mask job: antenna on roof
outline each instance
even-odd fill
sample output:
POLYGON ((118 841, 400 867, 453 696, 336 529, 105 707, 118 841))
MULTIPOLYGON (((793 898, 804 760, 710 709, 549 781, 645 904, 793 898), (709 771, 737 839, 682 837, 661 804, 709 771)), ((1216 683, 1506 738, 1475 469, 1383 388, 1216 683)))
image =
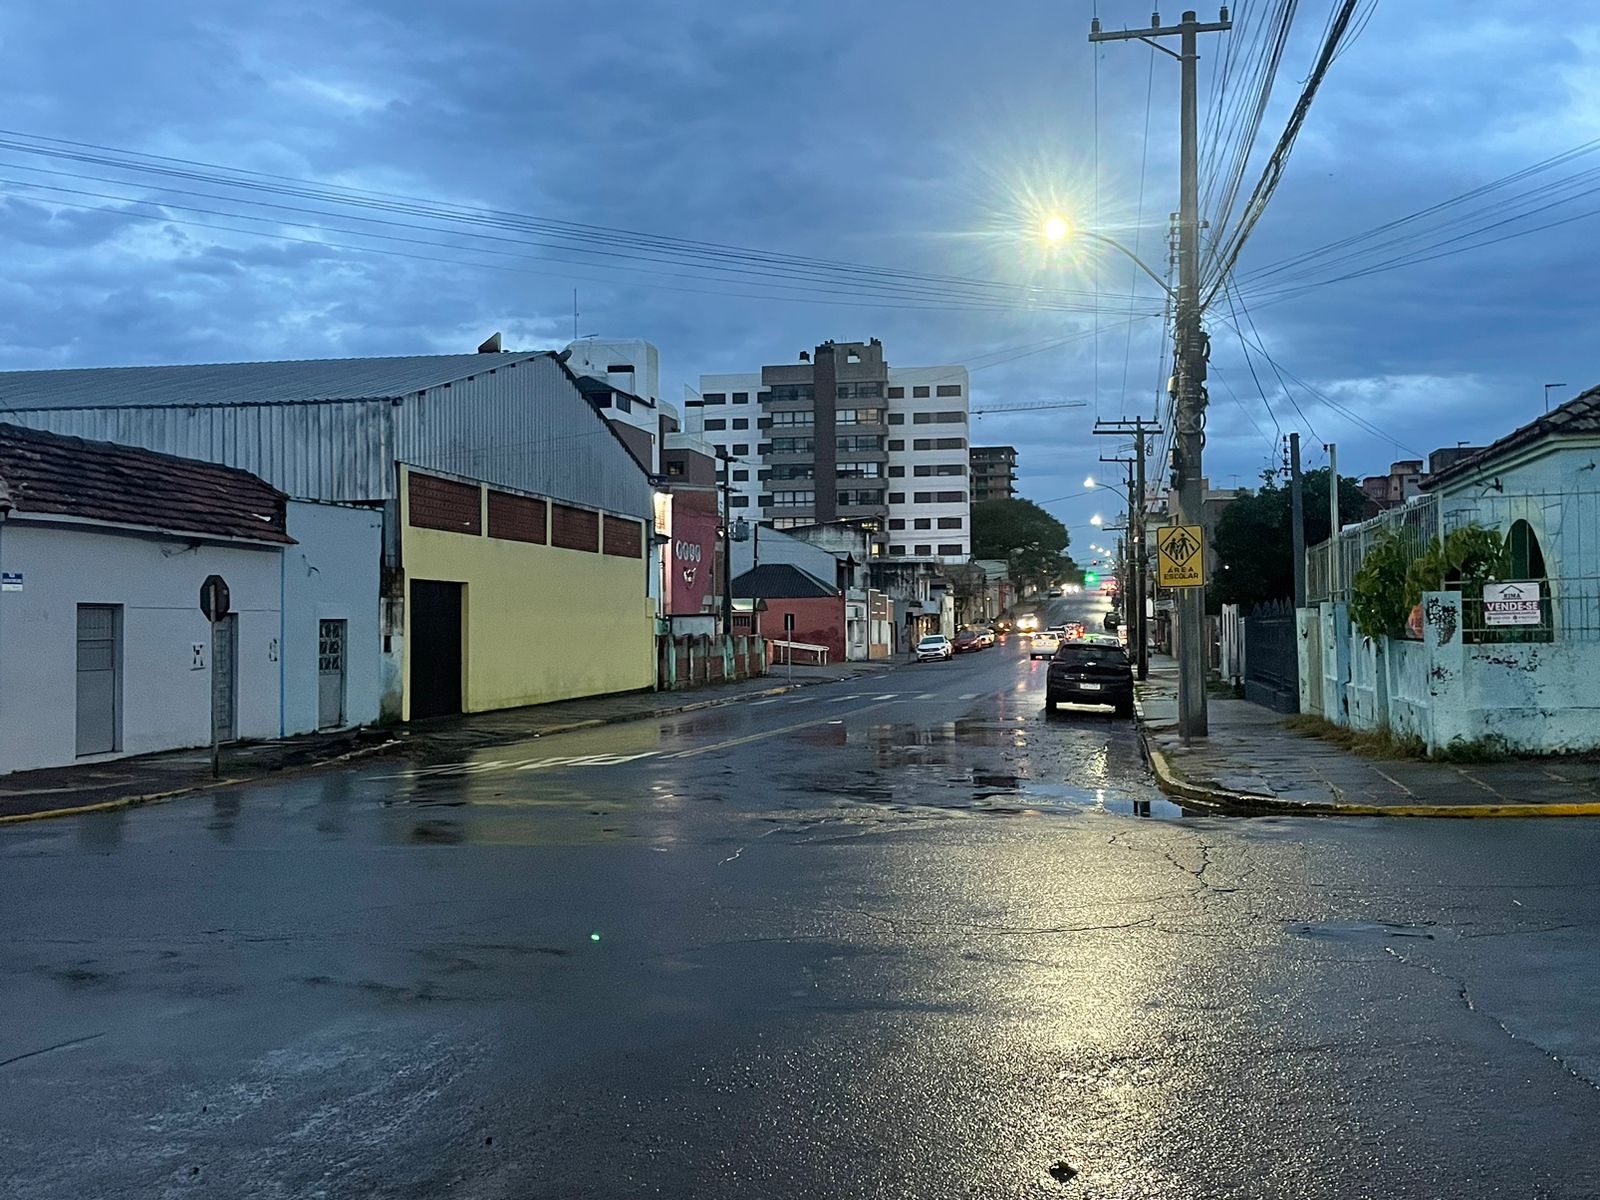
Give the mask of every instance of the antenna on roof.
POLYGON ((497 331, 477 347, 477 353, 498 353, 502 351, 502 337, 501 332, 497 331))

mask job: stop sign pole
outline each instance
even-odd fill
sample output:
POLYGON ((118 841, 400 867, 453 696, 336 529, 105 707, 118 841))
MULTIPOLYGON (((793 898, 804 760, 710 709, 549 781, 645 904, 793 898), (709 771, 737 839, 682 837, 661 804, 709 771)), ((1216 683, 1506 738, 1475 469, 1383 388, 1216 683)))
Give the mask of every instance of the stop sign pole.
POLYGON ((199 605, 210 626, 210 642, 211 666, 208 674, 210 682, 211 767, 213 778, 220 776, 220 756, 216 693, 216 659, 218 643, 218 625, 229 615, 231 598, 228 586, 222 576, 211 574, 205 580, 200 588, 199 605))

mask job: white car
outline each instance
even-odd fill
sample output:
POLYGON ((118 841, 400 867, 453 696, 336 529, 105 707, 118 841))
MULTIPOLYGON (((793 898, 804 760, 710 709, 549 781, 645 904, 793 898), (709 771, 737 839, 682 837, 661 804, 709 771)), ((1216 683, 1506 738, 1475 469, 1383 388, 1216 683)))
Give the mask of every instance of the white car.
POLYGON ((1034 635, 1030 643, 1029 652, 1030 659, 1047 658, 1053 657, 1060 644, 1060 637, 1055 631, 1045 631, 1034 635))
POLYGON ((915 656, 917 662, 949 660, 953 657, 953 648, 949 639, 942 635, 929 635, 920 639, 916 646, 915 656))

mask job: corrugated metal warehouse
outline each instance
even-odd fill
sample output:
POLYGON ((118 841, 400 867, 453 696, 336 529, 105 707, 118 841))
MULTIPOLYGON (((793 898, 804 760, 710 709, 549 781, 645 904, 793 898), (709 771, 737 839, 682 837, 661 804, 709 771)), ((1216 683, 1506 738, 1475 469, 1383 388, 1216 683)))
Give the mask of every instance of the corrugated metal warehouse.
POLYGON ((385 519, 382 643, 385 714, 409 717, 412 696, 427 696, 419 711, 477 710, 652 686, 654 618, 647 600, 652 493, 648 479, 619 437, 580 392, 560 357, 550 351, 308 361, 0 372, 0 411, 17 424, 201 459, 247 469, 297 499, 383 505, 385 519), (416 538, 402 476, 413 490, 434 478, 477 485, 484 518, 444 530, 419 520, 427 536, 416 538), (572 546, 521 520, 514 532, 492 520, 497 494, 541 501, 542 521, 559 524, 569 512, 606 516, 609 548, 572 546), (440 608, 438 587, 427 587, 429 621, 456 622, 455 629, 407 629, 406 606, 416 580, 453 589, 440 608), (426 662, 411 662, 408 632, 426 636, 426 662), (460 679, 446 679, 451 652, 459 659, 460 679), (406 561, 407 543, 426 561, 406 561))

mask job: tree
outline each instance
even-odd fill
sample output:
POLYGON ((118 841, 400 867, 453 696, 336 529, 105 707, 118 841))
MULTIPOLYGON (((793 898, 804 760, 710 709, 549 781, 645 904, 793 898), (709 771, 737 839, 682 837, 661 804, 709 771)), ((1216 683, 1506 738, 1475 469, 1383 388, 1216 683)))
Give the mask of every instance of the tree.
MULTIPOLYGON (((1285 599, 1293 596, 1292 506, 1290 488, 1268 479, 1254 495, 1232 501, 1219 516, 1212 540, 1216 561, 1207 600, 1219 604, 1237 604, 1246 609, 1261 603, 1285 599)), ((1316 545, 1329 537, 1328 496, 1328 470, 1308 471, 1303 478, 1303 504, 1306 546, 1316 545)), ((1341 524, 1362 519, 1367 498, 1353 478, 1339 478, 1339 503, 1341 524)))
POLYGON ((995 499, 973 505, 971 511, 973 557, 1007 561, 1010 578, 1020 589, 1039 589, 1071 576, 1077 567, 1065 553, 1071 539, 1065 526, 1033 502, 1020 499, 995 499))

